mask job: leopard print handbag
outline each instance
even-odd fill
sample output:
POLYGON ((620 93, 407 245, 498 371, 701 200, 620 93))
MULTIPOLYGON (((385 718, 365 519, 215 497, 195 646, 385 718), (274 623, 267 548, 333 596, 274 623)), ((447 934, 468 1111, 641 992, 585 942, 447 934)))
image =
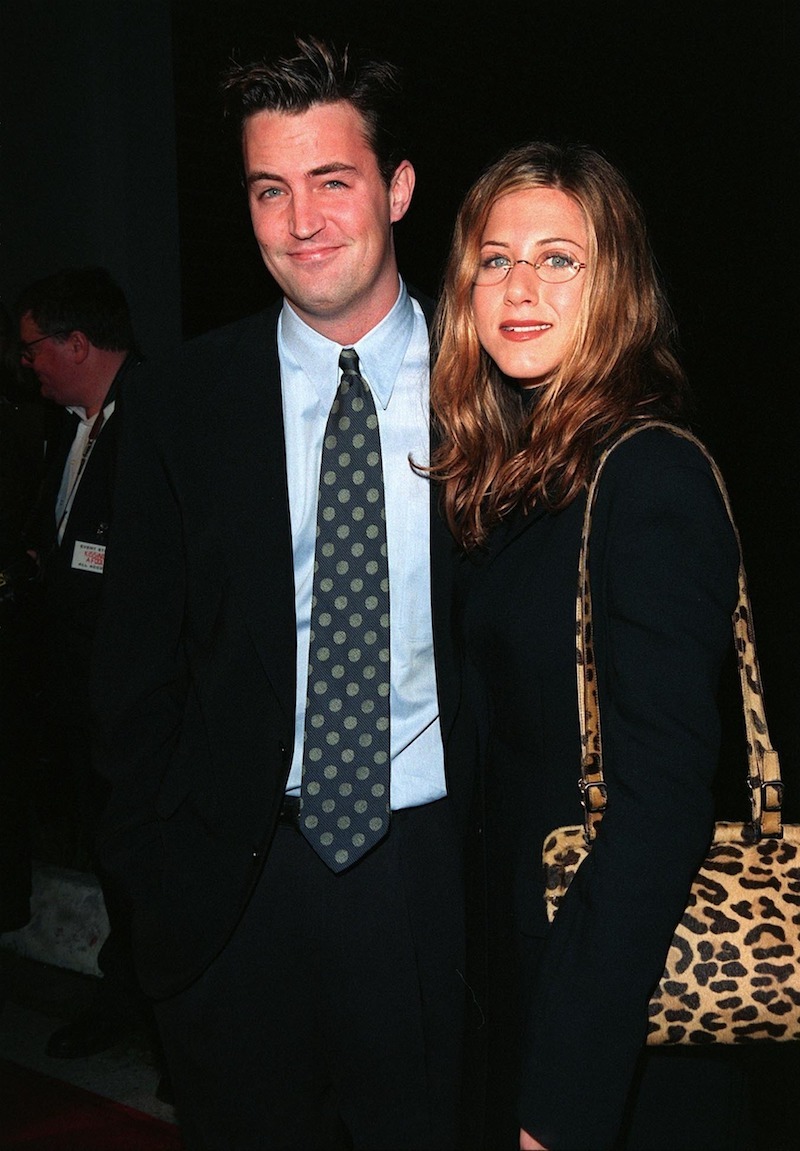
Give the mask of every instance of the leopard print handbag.
POLYGON ((740 542, 725 484, 716 465, 697 438, 680 428, 657 420, 630 428, 601 455, 588 494, 583 527, 576 613, 578 698, 582 746, 580 790, 585 822, 554 830, 545 840, 543 851, 546 908, 551 923, 573 876, 591 848, 609 798, 603 776, 600 719, 592 643, 588 555, 590 520, 600 475, 611 450, 643 428, 662 427, 695 443, 710 462, 740 546, 739 599, 732 618, 744 711, 751 809, 750 822, 717 822, 709 851, 692 884, 684 915, 676 928, 662 977, 649 1002, 648 1045, 741 1043, 800 1039, 800 825, 781 824, 783 790, 778 755, 770 745, 740 542))

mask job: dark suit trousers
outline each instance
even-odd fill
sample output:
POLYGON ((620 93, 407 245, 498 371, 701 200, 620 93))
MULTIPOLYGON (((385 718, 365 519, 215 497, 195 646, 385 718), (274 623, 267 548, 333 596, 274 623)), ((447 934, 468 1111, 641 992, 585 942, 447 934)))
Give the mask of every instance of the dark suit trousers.
POLYGON ((191 1151, 265 1151, 269 1148, 361 1148, 376 1151, 454 1148, 456 1136, 465 990, 463 979, 463 903, 459 852, 448 799, 394 814, 388 837, 350 870, 336 876, 322 863, 298 831, 279 825, 260 880, 232 939, 200 979, 187 990, 157 1005, 158 1021, 172 1075, 182 1135, 191 1151))

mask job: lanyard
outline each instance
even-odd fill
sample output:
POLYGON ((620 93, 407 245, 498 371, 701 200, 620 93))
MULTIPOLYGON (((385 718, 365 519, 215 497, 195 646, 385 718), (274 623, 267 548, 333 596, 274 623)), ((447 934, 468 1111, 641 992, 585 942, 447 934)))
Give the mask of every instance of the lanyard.
POLYGON ((60 545, 62 540, 66 525, 82 474, 105 419, 104 410, 100 409, 88 435, 87 441, 83 449, 77 471, 68 491, 62 512, 57 524, 56 537, 60 545))

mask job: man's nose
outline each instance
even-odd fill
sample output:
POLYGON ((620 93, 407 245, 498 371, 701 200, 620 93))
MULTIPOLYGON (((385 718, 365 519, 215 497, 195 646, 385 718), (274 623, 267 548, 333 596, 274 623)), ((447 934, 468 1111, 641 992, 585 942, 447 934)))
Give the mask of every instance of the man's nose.
POLYGON ((301 239, 309 238, 321 230, 324 226, 324 218, 315 203, 312 196, 308 194, 293 195, 291 208, 290 229, 294 236, 301 239))

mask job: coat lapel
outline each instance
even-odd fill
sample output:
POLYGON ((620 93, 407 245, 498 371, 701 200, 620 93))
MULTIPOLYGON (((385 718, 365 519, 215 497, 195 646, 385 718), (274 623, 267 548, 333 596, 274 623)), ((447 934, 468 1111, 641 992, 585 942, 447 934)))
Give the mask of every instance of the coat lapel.
POLYGON ((251 321, 235 344, 219 386, 227 393, 219 397, 226 410, 226 434, 219 438, 217 479, 223 490, 213 496, 225 508, 232 583, 266 673, 287 715, 293 718, 295 703, 295 659, 296 643, 293 562, 283 431, 283 419, 277 343, 278 306, 251 321), (232 405, 231 398, 240 395, 241 401, 232 405))

